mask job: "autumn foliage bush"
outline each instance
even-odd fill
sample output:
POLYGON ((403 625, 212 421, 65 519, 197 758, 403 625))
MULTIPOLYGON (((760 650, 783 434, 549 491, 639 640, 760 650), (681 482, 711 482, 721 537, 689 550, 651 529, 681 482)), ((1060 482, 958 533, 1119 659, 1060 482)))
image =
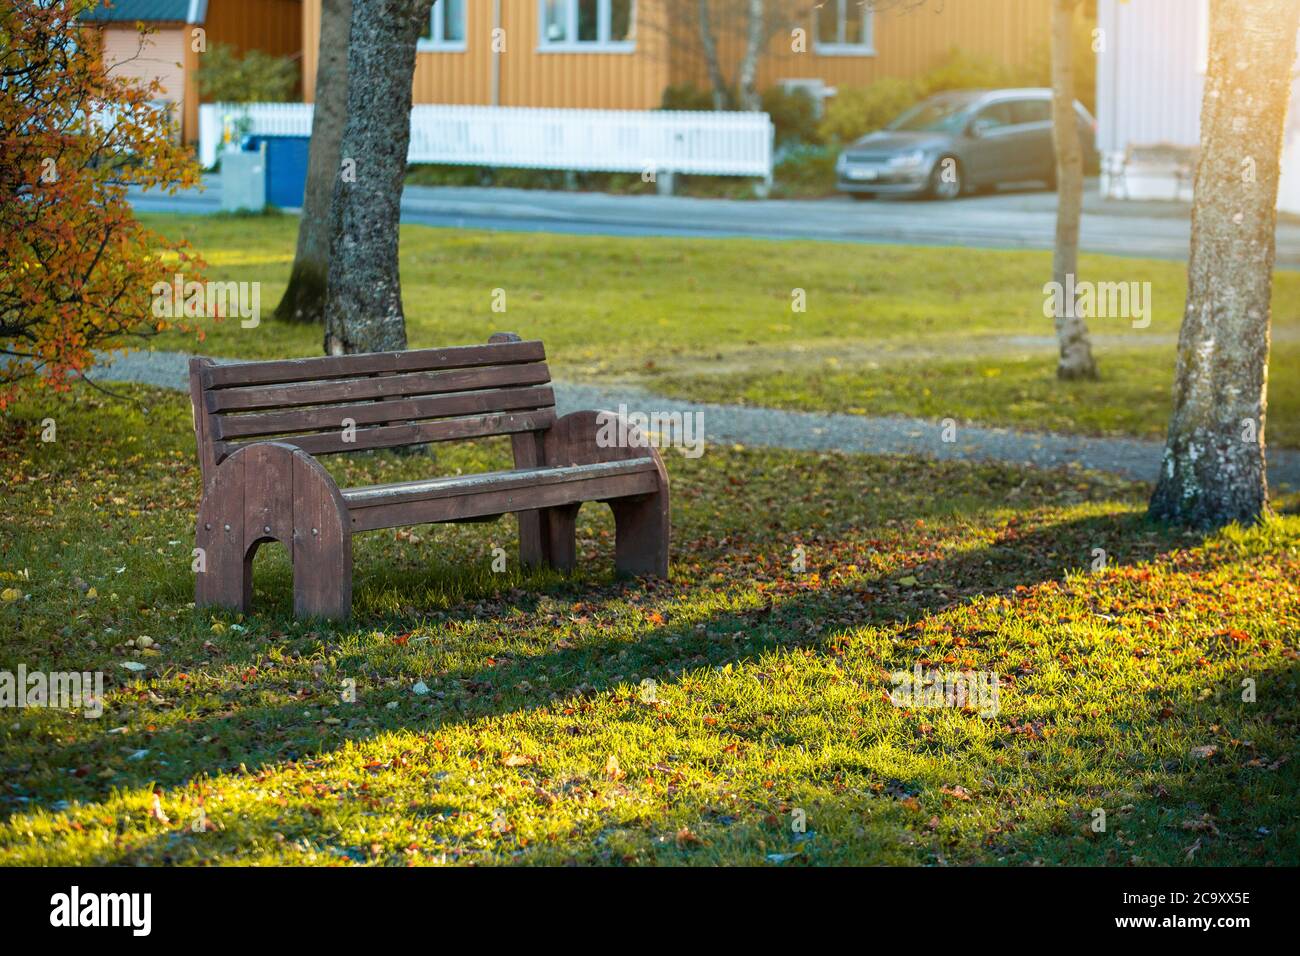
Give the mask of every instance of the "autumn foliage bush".
POLYGON ((0 409, 12 401, 20 388, 39 383, 64 390, 94 363, 96 350, 120 350, 169 324, 151 315, 152 286, 184 271, 190 279, 202 264, 183 243, 169 241, 138 224, 125 195, 129 184, 171 192, 198 182, 198 169, 187 149, 174 142, 168 108, 152 102, 162 93, 157 81, 145 86, 105 70, 96 33, 78 26, 76 20, 95 0, 54 0, 46 4, 0 3, 0 409))
POLYGON ((219 102, 286 102, 292 98, 298 77, 298 67, 291 58, 274 56, 257 49, 249 49, 241 53, 236 47, 216 42, 203 56, 198 73, 199 88, 204 97, 219 102))
POLYGON ((866 87, 845 88, 827 102, 819 130, 820 135, 826 142, 849 143, 867 133, 880 129, 916 103, 920 95, 918 84, 910 80, 893 77, 884 77, 866 87))

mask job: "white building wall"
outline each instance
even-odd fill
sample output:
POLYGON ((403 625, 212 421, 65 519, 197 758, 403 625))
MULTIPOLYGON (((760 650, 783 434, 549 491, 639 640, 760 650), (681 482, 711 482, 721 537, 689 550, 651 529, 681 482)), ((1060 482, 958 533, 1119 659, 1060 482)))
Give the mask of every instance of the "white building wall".
POLYGON ((1291 98, 1285 130, 1280 179, 1278 191, 1278 211, 1300 214, 1300 76, 1292 83, 1291 98))
MULTIPOLYGON (((1097 71, 1098 145, 1103 161, 1102 194, 1140 198, 1173 198, 1178 189, 1174 180, 1129 175, 1122 184, 1110 171, 1122 160, 1128 147, 1164 144, 1187 147, 1199 145, 1199 122, 1208 44, 1208 0, 1098 0, 1098 23, 1104 43, 1098 55, 1097 71)), ((1288 114, 1278 206, 1280 210, 1300 213, 1300 117, 1294 108, 1288 114)), ((1300 80, 1292 86, 1292 103, 1300 102, 1300 80)), ((1181 194, 1188 199, 1188 187, 1181 194)))
POLYGON ((185 31, 180 28, 161 28, 143 38, 133 24, 127 27, 109 26, 102 30, 102 49, 105 66, 109 76, 130 78, 145 86, 156 78, 161 82, 162 91, 151 101, 172 104, 171 117, 175 127, 175 136, 180 137, 184 113, 185 83, 185 31))
POLYGON ((1104 45, 1097 57, 1099 148, 1103 153, 1122 152, 1131 143, 1146 145, 1161 143, 1191 146, 1199 142, 1199 114, 1205 77, 1197 70, 1199 21, 1196 11, 1204 0, 1098 0, 1098 24, 1104 45))
POLYGON ((163 90, 158 100, 180 103, 184 96, 185 32, 179 28, 159 28, 154 33, 142 38, 133 25, 127 27, 109 26, 102 30, 104 62, 110 76, 131 78, 145 84, 156 78, 160 79, 163 90))

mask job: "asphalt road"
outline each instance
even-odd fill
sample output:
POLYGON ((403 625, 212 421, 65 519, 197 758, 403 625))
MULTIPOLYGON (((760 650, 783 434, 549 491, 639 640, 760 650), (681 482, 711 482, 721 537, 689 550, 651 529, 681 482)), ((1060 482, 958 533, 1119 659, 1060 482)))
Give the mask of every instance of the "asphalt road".
MULTIPOLYGON (((1055 194, 1039 190, 1014 190, 944 202, 881 199, 862 203, 846 199, 745 201, 510 189, 407 186, 402 197, 402 221, 433 226, 514 231, 633 236, 741 237, 974 247, 1051 249, 1055 222, 1055 194)), ((1100 200, 1091 181, 1081 228, 1081 247, 1088 251, 1135 257, 1186 259, 1191 231, 1187 205, 1100 200)), ((207 176, 204 191, 191 190, 171 196, 131 192, 132 201, 140 212, 214 212, 220 208, 220 177, 207 176)), ((1300 222, 1288 220, 1278 223, 1278 267, 1300 270, 1300 222)))

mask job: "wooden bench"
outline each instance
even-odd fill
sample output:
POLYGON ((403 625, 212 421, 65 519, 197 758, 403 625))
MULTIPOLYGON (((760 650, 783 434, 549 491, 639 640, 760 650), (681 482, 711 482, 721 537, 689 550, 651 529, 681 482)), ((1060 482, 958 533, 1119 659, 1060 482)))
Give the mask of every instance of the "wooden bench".
POLYGON ((299 616, 346 617, 351 606, 352 536, 356 532, 426 523, 493 520, 509 512, 518 516, 521 563, 570 570, 575 562, 575 518, 583 501, 608 502, 616 519, 615 565, 620 573, 667 577, 669 554, 668 479, 658 452, 631 427, 628 447, 600 447, 597 436, 609 412, 581 411, 557 418, 543 344, 501 332, 486 345, 229 364, 198 357, 190 360, 190 393, 204 488, 196 524, 201 561, 196 579, 196 605, 248 611, 251 601, 253 556, 262 542, 279 541, 288 549, 293 564, 295 613, 299 616), (342 489, 315 458, 320 455, 503 435, 511 436, 514 470, 342 489))

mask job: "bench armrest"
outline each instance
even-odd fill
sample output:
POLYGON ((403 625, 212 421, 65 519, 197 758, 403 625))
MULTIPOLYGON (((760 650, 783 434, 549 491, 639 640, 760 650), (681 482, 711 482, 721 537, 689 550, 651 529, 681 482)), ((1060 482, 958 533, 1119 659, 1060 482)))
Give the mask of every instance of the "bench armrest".
POLYGON ((654 461, 664 487, 668 487, 667 475, 660 454, 644 433, 617 413, 608 411, 582 410, 560 417, 544 434, 544 462, 551 466, 577 465, 646 458, 654 461))
MULTIPOLYGON (((615 514, 615 567, 622 574, 668 578, 671 527, 668 477, 658 451, 635 425, 613 412, 588 410, 562 416, 543 435, 543 460, 547 466, 583 465, 630 460, 653 463, 656 482, 652 490, 627 496, 596 496, 597 500, 606 500, 615 514)), ((575 521, 579 505, 544 510, 544 532, 539 553, 556 568, 566 571, 574 566, 576 557, 575 521)), ((528 554, 525 548, 521 522, 521 552, 528 554)))

